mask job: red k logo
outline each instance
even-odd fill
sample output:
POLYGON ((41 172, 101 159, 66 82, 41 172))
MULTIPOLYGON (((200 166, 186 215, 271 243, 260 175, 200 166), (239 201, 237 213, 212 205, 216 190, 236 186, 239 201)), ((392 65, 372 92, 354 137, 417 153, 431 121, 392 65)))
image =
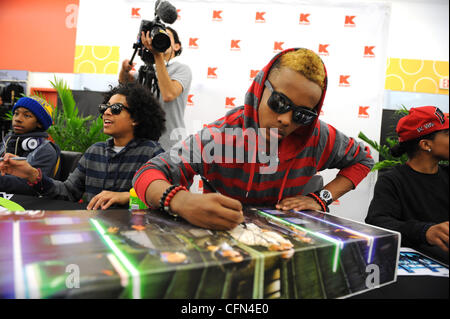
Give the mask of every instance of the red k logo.
POLYGON ((177 20, 180 20, 181 18, 180 14, 181 10, 182 9, 177 9, 177 15, 178 13, 177 17, 177 20))
POLYGON ((141 18, 141 16, 139 12, 139 10, 142 8, 132 8, 132 10, 131 17, 134 18, 141 18))
POLYGON ((211 68, 212 67, 208 67, 208 73, 207 78, 209 78, 216 79, 217 77, 216 73, 217 67, 211 68))
POLYGON ((193 94, 189 94, 187 100, 187 105, 190 106, 194 106, 193 98, 194 96, 193 94))
POLYGON ((233 97, 226 97, 225 108, 231 108, 235 107, 234 100, 237 98, 233 97))
POLYGON ((267 22, 265 20, 264 14, 265 16, 266 12, 256 12, 256 16, 255 21, 257 23, 263 23, 267 22))
POLYGON ((190 38, 189 41, 189 48, 194 49, 198 49, 198 43, 197 45, 198 38, 190 38))
POLYGON ((257 75, 259 71, 260 70, 250 70, 250 79, 253 80, 257 75))
POLYGON ((283 46, 284 42, 274 42, 274 52, 278 52, 283 51, 282 44, 283 46))
POLYGON ((344 26, 347 27, 355 27, 356 25, 353 20, 356 16, 346 16, 345 18, 345 22, 344 26))
POLYGON ((310 13, 300 13, 300 17, 299 24, 305 25, 309 25, 310 23, 309 19, 310 13))
POLYGON ((351 75, 340 75, 339 86, 344 87, 349 87, 350 85, 349 81, 348 80, 350 76, 351 75))
POLYGON ((213 15, 212 20, 215 21, 222 21, 222 16, 221 18, 222 11, 220 10, 221 11, 215 10, 213 10, 213 15))
POLYGON ((358 115, 359 118, 369 118, 369 115, 368 110, 370 106, 359 106, 359 110, 358 115))
POLYGON ((329 44, 319 44, 319 50, 318 54, 321 55, 329 56, 327 55, 329 55, 328 48, 329 44))
POLYGON ((364 57, 375 57, 375 55, 373 51, 375 47, 376 46, 365 46, 364 51, 364 57))
POLYGON ((240 43, 239 45, 240 40, 231 40, 231 50, 238 51, 240 50, 240 43))

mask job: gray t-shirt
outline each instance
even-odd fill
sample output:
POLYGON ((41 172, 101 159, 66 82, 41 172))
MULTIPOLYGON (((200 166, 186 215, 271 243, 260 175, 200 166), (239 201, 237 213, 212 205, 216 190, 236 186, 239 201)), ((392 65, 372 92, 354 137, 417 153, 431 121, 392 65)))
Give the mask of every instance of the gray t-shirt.
POLYGON ((188 96, 192 80, 192 74, 190 69, 187 65, 177 62, 172 62, 166 67, 170 78, 177 81, 182 85, 183 89, 182 93, 177 98, 170 102, 164 102, 160 96, 160 101, 161 105, 166 114, 166 130, 161 137, 159 141, 164 150, 168 150, 175 144, 186 137, 186 132, 184 120, 184 114, 188 96), (170 138, 172 132, 174 140, 170 138))

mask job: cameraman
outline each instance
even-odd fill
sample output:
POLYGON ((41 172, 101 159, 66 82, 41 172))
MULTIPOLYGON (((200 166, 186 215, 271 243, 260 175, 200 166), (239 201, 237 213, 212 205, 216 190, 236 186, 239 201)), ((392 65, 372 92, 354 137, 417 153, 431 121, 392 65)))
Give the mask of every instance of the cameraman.
MULTIPOLYGON (((180 136, 180 132, 185 135, 184 113, 187 101, 188 94, 192 80, 192 74, 189 66, 171 60, 182 53, 182 46, 176 31, 170 27, 166 27, 171 42, 171 46, 164 52, 160 52, 152 48, 149 32, 145 34, 142 31, 141 38, 142 44, 154 55, 156 75, 160 92, 160 100, 162 107, 166 114, 166 131, 160 138, 159 142, 166 151, 186 136, 180 136), (181 129, 182 131, 175 134, 174 139, 169 138, 174 129, 181 129)), ((119 76, 119 82, 123 83, 137 80, 138 73, 129 73, 137 63, 130 65, 128 59, 123 61, 121 70, 119 76)))

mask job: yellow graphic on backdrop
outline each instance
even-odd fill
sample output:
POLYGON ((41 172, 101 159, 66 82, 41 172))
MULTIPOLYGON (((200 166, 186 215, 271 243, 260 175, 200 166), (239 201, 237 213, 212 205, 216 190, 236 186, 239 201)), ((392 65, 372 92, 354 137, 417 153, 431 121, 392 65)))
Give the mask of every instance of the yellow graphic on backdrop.
POLYGON ((119 46, 103 46, 77 45, 76 50, 74 64, 74 73, 84 73, 107 74, 117 74, 119 69, 119 46))
POLYGON ((443 78, 449 76, 449 62, 443 61, 421 60, 408 59, 388 58, 388 62, 385 83, 385 89, 390 90, 397 91, 418 92, 422 93, 443 94, 448 95, 450 90, 439 89, 439 81, 443 78))

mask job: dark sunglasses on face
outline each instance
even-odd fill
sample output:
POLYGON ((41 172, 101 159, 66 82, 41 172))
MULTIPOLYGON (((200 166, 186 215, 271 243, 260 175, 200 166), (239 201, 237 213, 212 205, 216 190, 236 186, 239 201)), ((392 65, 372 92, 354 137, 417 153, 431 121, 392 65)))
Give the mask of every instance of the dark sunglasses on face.
POLYGON ((129 110, 130 109, 121 103, 116 103, 111 105, 105 104, 100 104, 98 107, 99 112, 103 117, 103 115, 108 108, 111 108, 111 112, 113 115, 117 115, 121 113, 122 109, 126 109, 128 112, 129 110))
POLYGON ((271 91, 271 95, 267 102, 268 106, 276 113, 281 114, 288 112, 292 110, 292 120, 297 124, 304 125, 308 125, 312 124, 318 115, 315 111, 308 108, 307 107, 297 106, 286 96, 282 93, 275 91, 274 90, 270 82, 266 79, 265 86, 271 91))

